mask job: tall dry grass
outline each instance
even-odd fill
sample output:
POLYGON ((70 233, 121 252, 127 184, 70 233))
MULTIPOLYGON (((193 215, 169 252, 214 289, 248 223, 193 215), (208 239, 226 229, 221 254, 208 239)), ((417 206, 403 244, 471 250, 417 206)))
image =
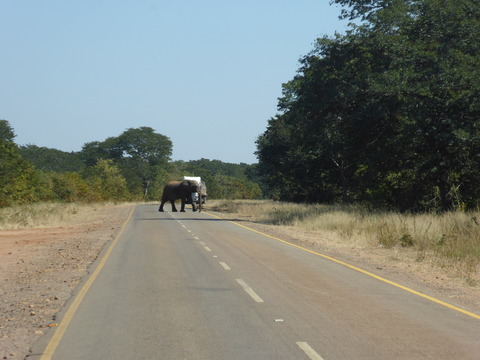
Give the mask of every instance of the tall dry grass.
POLYGON ((85 215, 104 205, 100 204, 72 203, 37 203, 26 205, 15 206, 4 208, 0 208, 0 230, 33 228, 38 227, 58 226, 67 223, 73 219, 80 220, 85 215))
POLYGON ((379 246, 389 249, 407 248, 416 250, 416 261, 422 261, 427 257, 431 258, 439 265, 443 267, 455 267, 464 274, 472 274, 478 270, 480 263, 480 212, 455 212, 440 214, 404 214, 392 212, 373 212, 359 206, 304 204, 287 203, 268 201, 222 201, 215 205, 221 211, 237 213, 265 224, 282 225, 305 231, 322 233, 322 238, 327 241, 346 244, 354 243, 361 246, 379 246))

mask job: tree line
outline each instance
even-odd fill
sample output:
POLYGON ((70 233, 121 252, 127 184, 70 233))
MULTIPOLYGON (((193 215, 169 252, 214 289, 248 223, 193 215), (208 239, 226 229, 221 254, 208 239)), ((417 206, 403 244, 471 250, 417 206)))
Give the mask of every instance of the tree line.
POLYGON ((89 202, 118 201, 159 200, 164 186, 168 181, 181 179, 185 176, 201 176, 207 185, 209 198, 249 199, 262 197, 262 191, 258 185, 254 165, 225 163, 218 160, 171 161, 173 143, 167 136, 157 133, 150 127, 129 128, 118 136, 110 137, 102 141, 87 142, 79 152, 65 152, 60 150, 32 145, 19 146, 15 142, 15 132, 7 120, 0 120, 0 207, 43 201, 59 201, 68 202, 85 201, 89 202))
POLYGON ((314 49, 300 60, 300 66, 295 77, 283 85, 283 94, 278 103, 279 113, 269 120, 266 131, 257 138, 258 169, 268 186, 270 196, 289 201, 362 203, 372 206, 405 211, 438 211, 479 208, 480 199, 480 3, 476 0, 335 0, 331 2, 343 5, 342 17, 357 21, 345 34, 317 39, 314 49))

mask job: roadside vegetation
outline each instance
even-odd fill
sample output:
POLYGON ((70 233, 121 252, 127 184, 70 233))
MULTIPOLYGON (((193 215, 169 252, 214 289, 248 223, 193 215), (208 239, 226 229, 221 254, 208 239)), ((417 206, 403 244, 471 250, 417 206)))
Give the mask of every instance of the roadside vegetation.
POLYGON ((148 127, 130 128, 118 136, 111 137, 101 141, 87 142, 79 152, 67 152, 34 145, 19 146, 15 142, 15 132, 7 120, 0 120, 0 208, 42 202, 59 202, 70 203, 81 202, 92 203, 110 201, 118 202, 127 201, 145 201, 158 200, 161 196, 164 185, 170 180, 180 180, 185 176, 200 176, 207 183, 208 198, 245 199, 262 198, 262 191, 256 179, 255 165, 225 163, 218 160, 202 159, 188 162, 180 161, 171 161, 172 143, 169 138, 148 127))
POLYGON ((458 272, 470 285, 476 285, 472 277, 480 269, 480 212, 464 212, 460 211, 437 214, 409 214, 381 211, 375 212, 359 206, 349 205, 334 205, 304 204, 269 201, 234 201, 218 201, 211 209, 229 213, 234 213, 248 220, 269 225, 285 226, 309 234, 309 239, 318 243, 344 245, 367 248, 375 247, 393 250, 392 254, 399 251, 407 252, 415 257, 415 262, 432 261, 436 266, 458 272))
POLYGON ((344 16, 358 23, 345 33, 317 39, 314 49, 300 60, 300 66, 295 77, 283 85, 283 95, 278 102, 279 113, 270 119, 266 130, 257 140, 259 168, 267 184, 271 196, 284 201, 319 203, 354 203, 367 204, 371 207, 408 212, 447 211, 461 209, 477 210, 480 205, 480 116, 480 2, 475 0, 331 0, 343 7, 344 16))
POLYGON ((73 203, 51 202, 40 202, 26 205, 17 205, 9 207, 0 208, 0 230, 7 230, 37 228, 59 226, 71 224, 72 222, 79 221, 93 212, 95 212, 102 208, 122 205, 110 202, 100 203, 73 203))

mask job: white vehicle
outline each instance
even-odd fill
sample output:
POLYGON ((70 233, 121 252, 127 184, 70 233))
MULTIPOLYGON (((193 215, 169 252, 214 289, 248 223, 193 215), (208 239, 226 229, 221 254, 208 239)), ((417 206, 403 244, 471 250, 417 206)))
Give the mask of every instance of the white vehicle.
MULTIPOLYGON (((207 194, 207 189, 205 183, 201 181, 201 177, 195 177, 185 176, 184 175, 183 180, 189 180, 197 182, 199 185, 202 203, 203 204, 207 203, 206 202, 207 194)), ((199 193, 193 193, 192 196, 192 201, 198 204, 199 204, 199 193)))

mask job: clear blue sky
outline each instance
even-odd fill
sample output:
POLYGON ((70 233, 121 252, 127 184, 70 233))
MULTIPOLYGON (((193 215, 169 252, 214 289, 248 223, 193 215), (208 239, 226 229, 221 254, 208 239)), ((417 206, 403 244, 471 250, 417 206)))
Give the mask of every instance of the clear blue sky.
POLYGON ((316 38, 344 31, 348 23, 337 19, 341 8, 329 5, 329 0, 250 0, 236 1, 214 0, 193 1, 133 0, 0 0, 0 119, 8 120, 17 135, 16 142, 21 145, 32 144, 67 151, 80 151, 85 142, 102 141, 108 137, 120 135, 126 128, 149 126, 173 141, 173 160, 215 159, 235 163, 255 163, 255 139, 265 131, 268 120, 277 113, 277 100, 281 95, 281 85, 293 78, 299 66, 298 59, 312 50, 316 38))

